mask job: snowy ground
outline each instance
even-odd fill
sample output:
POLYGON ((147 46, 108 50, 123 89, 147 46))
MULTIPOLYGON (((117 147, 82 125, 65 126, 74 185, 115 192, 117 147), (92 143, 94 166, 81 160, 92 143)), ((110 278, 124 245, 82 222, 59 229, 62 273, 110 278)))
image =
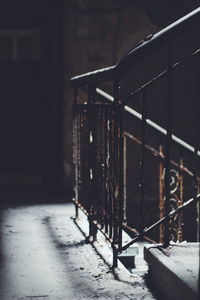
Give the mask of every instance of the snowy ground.
POLYGON ((84 299, 105 299, 121 300, 130 299, 134 300, 139 299, 154 299, 152 295, 146 286, 142 275, 138 274, 129 275, 125 270, 123 275, 122 269, 119 278, 111 272, 108 265, 104 261, 90 244, 85 244, 85 238, 71 218, 74 214, 74 207, 70 204, 49 204, 47 205, 39 205, 12 207, 4 209, 1 215, 1 222, 0 226, 2 242, 1 241, 0 280, 0 300, 25 299, 73 300, 84 299))

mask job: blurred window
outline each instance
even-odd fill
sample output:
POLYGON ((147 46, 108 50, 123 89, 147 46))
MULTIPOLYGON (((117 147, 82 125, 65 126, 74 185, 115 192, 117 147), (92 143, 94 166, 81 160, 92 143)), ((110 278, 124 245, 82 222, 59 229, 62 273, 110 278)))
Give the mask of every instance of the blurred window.
POLYGON ((38 29, 30 29, 28 30, 8 30, 0 31, 0 61, 24 61, 39 60, 40 58, 40 30, 38 29))

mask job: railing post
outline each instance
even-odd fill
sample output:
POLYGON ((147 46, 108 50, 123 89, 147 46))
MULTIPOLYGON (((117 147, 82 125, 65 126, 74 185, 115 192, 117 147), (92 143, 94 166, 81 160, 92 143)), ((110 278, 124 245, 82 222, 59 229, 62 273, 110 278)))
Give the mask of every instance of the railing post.
POLYGON ((120 105, 119 110, 119 154, 119 250, 122 246, 122 226, 124 219, 124 165, 123 167, 124 159, 124 146, 123 127, 123 115, 124 109, 122 105, 120 105))
POLYGON ((95 191, 95 180, 96 180, 94 172, 95 171, 94 162, 95 141, 94 128, 94 124, 96 116, 94 114, 95 110, 93 110, 92 104, 94 104, 96 99, 96 85, 94 84, 89 84, 88 89, 88 95, 87 116, 87 124, 88 130, 87 134, 88 150, 88 165, 89 187, 89 193, 87 194, 88 198, 87 200, 89 203, 89 214, 88 218, 89 224, 89 237, 92 237, 93 241, 96 241, 97 235, 97 227, 93 224, 94 220, 95 210, 95 196, 96 198, 95 191))
POLYGON ((116 78, 114 81, 114 138, 114 195, 113 212, 114 216, 113 241, 113 267, 117 267, 117 258, 118 252, 122 245, 122 233, 123 211, 123 119, 123 108, 121 104, 120 106, 119 99, 119 83, 116 78))
POLYGON ((112 267, 113 269, 117 268, 118 264, 118 251, 115 245, 113 245, 113 263, 112 267))
POLYGON ((103 160, 104 178, 103 189, 105 205, 104 209, 105 209, 104 215, 105 233, 108 234, 109 222, 108 223, 109 205, 109 185, 108 180, 109 169, 108 171, 109 165, 109 157, 108 138, 108 121, 109 123, 108 114, 108 107, 105 107, 104 116, 104 126, 103 124, 104 130, 104 162, 103 160))
MULTIPOLYGON (((197 67, 196 74, 196 107, 195 126, 195 142, 194 161, 193 180, 193 198, 197 201, 197 197, 199 186, 197 179, 197 176, 200 175, 199 164, 199 148, 200 144, 199 140, 200 128, 200 123, 199 119, 200 113, 200 82, 199 63, 199 57, 197 57, 196 64, 196 69, 197 67)), ((197 225, 197 242, 199 242, 200 240, 200 202, 198 201, 196 205, 197 217, 196 215, 197 221, 196 219, 197 225)), ((200 292, 200 288, 198 285, 198 295, 200 292)), ((200 269, 198 275, 200 279, 200 269)))
MULTIPOLYGON (((77 101, 78 89, 76 86, 74 89, 74 93, 73 112, 73 163, 75 168, 74 181, 74 191, 75 195, 74 196, 76 201, 78 201, 78 188, 79 190, 78 178, 79 174, 78 173, 78 151, 77 147, 79 147, 78 138, 79 131, 78 124, 78 118, 77 105, 77 101)), ((78 207, 75 202, 75 218, 78 218, 78 207)))
MULTIPOLYGON (((200 113, 200 83, 199 62, 199 58, 198 56, 195 62, 196 62, 196 75, 195 73, 196 81, 196 101, 195 109, 196 113, 195 118, 195 131, 194 135, 195 139, 194 145, 195 144, 194 150, 193 167, 193 198, 196 199, 198 192, 198 182, 197 178, 200 172, 199 167, 200 169, 199 162, 199 148, 200 144, 199 140, 200 128, 200 123, 199 119, 200 113)), ((199 238, 200 232, 200 227, 199 229, 200 223, 199 225, 200 219, 199 221, 200 215, 200 205, 198 200, 196 209, 197 209, 197 235, 197 240, 199 243, 200 236, 199 238)))
MULTIPOLYGON (((172 101, 173 91, 172 70, 172 47, 171 42, 168 46, 168 67, 167 86, 167 90, 166 117, 166 123, 167 135, 166 139, 165 158, 165 215, 168 215, 170 211, 170 171, 171 167, 170 160, 171 149, 172 133, 172 101)), ((169 244, 169 234, 170 236, 169 229, 169 223, 168 221, 165 225, 164 234, 164 245, 166 248, 169 244)))
POLYGON ((108 197, 109 201, 108 207, 109 215, 109 222, 108 220, 109 226, 109 238, 111 239, 113 235, 113 215, 114 195, 114 159, 113 155, 114 151, 114 105, 112 104, 109 111, 109 120, 108 127, 109 133, 108 140, 109 158, 108 162, 109 168, 109 178, 108 182, 109 188, 109 193, 108 197))
MULTIPOLYGON (((163 181, 164 167, 163 161, 164 157, 163 151, 163 147, 161 144, 159 147, 160 160, 159 163, 159 204, 160 218, 161 220, 164 216, 164 185, 163 181)), ((162 224, 160 225, 159 242, 162 243, 164 242, 164 225, 162 224)))
POLYGON ((123 221, 126 225, 127 221, 127 211, 126 213, 127 207, 127 137, 124 133, 123 136, 123 221))
POLYGON ((145 167, 145 158, 146 146, 145 148, 146 140, 146 120, 147 116, 146 107, 146 90, 144 90, 142 94, 142 129, 141 152, 140 171, 140 221, 139 226, 140 232, 142 232, 145 226, 145 219, 144 200, 144 185, 145 167))
MULTIPOLYGON (((179 191, 178 206, 182 206, 183 204, 183 194, 184 190, 183 185, 184 181, 183 176, 183 161, 182 154, 180 160, 180 164, 179 181, 179 191)), ((178 241, 182 241, 183 239, 183 212, 181 212, 178 216, 178 226, 177 239, 178 241)))
POLYGON ((114 96, 114 106, 113 104, 114 112, 114 116, 113 114, 114 119, 113 123, 114 137, 114 147, 113 152, 114 150, 113 157, 114 155, 113 174, 114 178, 113 187, 113 193, 114 191, 113 198, 113 205, 112 209, 113 219, 113 268, 117 267, 117 254, 116 246, 119 242, 118 237, 119 239, 118 224, 118 209, 119 193, 118 168, 118 117, 118 81, 114 80, 113 92, 114 96))

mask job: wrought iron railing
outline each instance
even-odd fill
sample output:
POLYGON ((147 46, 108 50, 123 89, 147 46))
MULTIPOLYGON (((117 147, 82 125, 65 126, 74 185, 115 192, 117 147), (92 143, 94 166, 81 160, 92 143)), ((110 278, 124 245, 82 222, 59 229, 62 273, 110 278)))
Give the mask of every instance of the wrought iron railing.
POLYGON ((200 185, 199 162, 200 153, 199 148, 199 135, 200 91, 199 64, 200 44, 198 36, 200 21, 200 7, 194 11, 155 35, 148 37, 128 53, 117 65, 104 69, 74 77, 72 81, 75 90, 74 113, 74 154, 75 176, 75 192, 76 218, 78 214, 78 208, 82 209, 88 217, 91 238, 96 239, 98 229, 102 232, 111 243, 113 250, 113 267, 117 267, 117 255, 136 241, 147 236, 168 246, 171 239, 180 241, 184 238, 194 240, 199 235, 199 211, 200 185), (106 82, 111 82, 112 87, 106 85, 106 89, 113 89, 113 97, 96 86, 106 82), (132 240, 124 245, 123 238, 123 229, 132 234, 132 240), (188 113, 186 121, 181 121, 181 106, 186 106, 184 113, 188 113), (159 99, 156 109, 162 103, 160 109, 155 112, 154 98, 152 94, 159 99), (176 131, 186 137, 186 141, 178 137, 176 131), (187 131, 182 130, 184 122, 188 122, 187 131), (189 116, 189 111, 193 107, 193 117, 189 116), (150 234, 158 228, 159 233, 150 234), (185 208, 190 208, 188 213, 184 213, 185 208), (153 191, 145 189, 151 185, 153 191), (181 90, 182 99, 178 97, 181 90), (191 37, 190 43, 187 36, 191 37), (173 106, 176 101, 177 107, 173 106))

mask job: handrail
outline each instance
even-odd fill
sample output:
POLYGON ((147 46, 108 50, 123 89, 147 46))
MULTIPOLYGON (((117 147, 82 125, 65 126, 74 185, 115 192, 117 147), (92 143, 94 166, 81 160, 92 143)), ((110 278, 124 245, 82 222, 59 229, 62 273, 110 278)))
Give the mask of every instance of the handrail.
MULTIPOLYGON (((195 152, 195 148, 186 142, 176 136, 177 135, 172 134, 172 140, 179 145, 193 153, 195 152)), ((163 135, 167 136, 167 130, 162 127, 156 123, 150 120, 151 119, 146 119, 146 122, 149 126, 163 135)), ((124 106, 124 110, 139 120, 142 120, 142 114, 139 113, 135 110, 126 105, 124 106)), ((96 88, 96 92, 101 96, 107 99, 108 101, 113 102, 114 102, 114 98, 110 95, 102 90, 98 88, 96 88)), ((198 156, 200 156, 200 151, 198 151, 198 156)))
POLYGON ((149 232, 160 226, 160 225, 165 223, 169 221, 172 217, 193 203, 200 201, 200 194, 197 194, 195 198, 192 198, 188 200, 181 205, 179 206, 175 209, 171 211, 170 212, 169 214, 160 219, 156 222, 147 228, 144 229, 143 232, 136 234, 134 238, 120 249, 123 251, 143 237, 149 232))
POLYGON ((173 37, 174 38, 189 28, 189 26, 193 26, 194 25, 200 23, 200 7, 198 7, 198 8, 176 21, 160 31, 153 35, 148 36, 147 38, 136 46, 133 50, 128 52, 128 54, 124 56, 116 66, 117 70, 120 75, 125 72, 128 67, 129 66, 135 64, 140 60, 153 51, 158 47, 163 45, 170 41, 173 37))
MULTIPOLYGON (((183 165, 180 165, 180 163, 178 163, 171 159, 171 161, 170 159, 171 165, 175 166, 176 168, 193 177, 194 175, 194 173, 188 169, 188 168, 183 165)), ((147 144, 145 144, 145 148, 151 152, 156 156, 162 159, 165 159, 165 155, 161 152, 153 147, 147 144)), ((134 142, 139 145, 142 145, 142 141, 136 137, 126 131, 125 131, 123 135, 124 137, 128 138, 134 142)), ((198 182, 200 183, 200 177, 197 177, 198 182)))
MULTIPOLYGON (((189 60, 200 54, 199 44, 194 46, 190 54, 180 55, 173 59, 172 53, 173 43, 176 39, 190 29, 195 28, 200 24, 200 7, 154 35, 150 35, 128 52, 116 65, 70 78, 74 88, 74 127, 73 136, 75 148, 74 160, 75 166, 75 195, 76 217, 78 217, 78 208, 82 209, 88 217, 89 225, 89 237, 95 242, 99 229, 111 243, 113 250, 113 268, 117 267, 117 258, 119 253, 156 228, 160 227, 160 240, 166 248, 171 238, 182 241, 182 225, 183 215, 178 213, 191 204, 200 200, 199 187, 199 177, 197 171, 200 152, 198 140, 199 130, 199 103, 200 92, 199 83, 200 77, 199 70, 195 68, 194 76, 195 90, 195 107, 196 113, 195 122, 195 143, 190 144, 173 134, 172 130, 173 70, 189 60), (129 222, 127 211, 128 206, 126 194, 127 184, 126 176, 128 175, 127 160, 129 156, 126 136, 124 131, 126 127, 123 110, 141 122, 141 141, 134 137, 137 144, 141 144, 140 153, 140 164, 138 178, 140 183, 138 191, 140 196, 139 205, 139 231, 128 244, 123 245, 122 234, 124 220, 129 222), (135 66, 150 54, 163 46, 168 50, 166 64, 158 74, 130 92, 120 100, 120 93, 121 78, 135 66), (160 220, 147 228, 145 226, 145 205, 146 192, 145 174, 147 162, 146 149, 153 151, 155 155, 158 152, 159 180, 156 184, 159 189, 159 198, 160 220), (166 75, 166 109, 165 113, 166 119, 165 129, 147 117, 147 110, 148 88, 154 83, 164 77, 166 75), (173 154, 170 147, 174 144, 180 149, 184 149, 193 154, 193 173, 184 167, 183 157, 180 157, 179 163, 174 162, 171 158, 173 154), (159 144, 158 150, 147 144, 147 126, 160 136, 164 137, 165 145, 159 144), (183 175, 184 171, 192 177, 192 198, 187 201, 183 201, 183 175), (141 113, 128 106, 128 101, 137 95, 141 95, 141 113), (98 87, 98 83, 112 81, 113 87, 113 97, 98 87), (79 89, 87 92, 88 100, 82 105, 79 101, 79 89), (175 208, 171 213, 171 205, 175 208), (178 218, 174 218, 175 214, 179 214, 178 218), (170 166, 175 166, 174 170, 170 166), (176 232, 173 232, 174 227, 176 232)), ((194 63, 199 66, 199 57, 194 63)))
MULTIPOLYGON (((166 69, 157 75, 152 79, 151 80, 146 82, 138 88, 132 92, 125 99, 123 103, 126 104, 134 97, 139 93, 140 93, 145 89, 151 86, 151 85, 165 76, 169 73, 169 68, 166 69)), ((179 67, 190 60, 196 58, 199 54, 200 56, 200 49, 198 48, 197 50, 185 57, 179 61, 175 63, 170 67, 170 71, 175 69, 179 67)))
POLYGON ((109 67, 101 69, 86 73, 76 76, 72 77, 71 80, 72 84, 80 86, 81 85, 85 85, 90 82, 96 82, 94 83, 105 81, 107 80, 108 81, 112 79, 113 77, 114 71, 116 67, 116 65, 114 65, 109 67))
POLYGON ((162 30, 153 35, 149 36, 138 44, 130 51, 125 55, 122 58, 117 64, 110 67, 83 74, 78 76, 72 77, 71 80, 72 84, 77 85, 83 85, 89 83, 95 83, 105 81, 113 80, 116 76, 119 78, 124 75, 125 71, 126 73, 130 66, 132 66, 137 63, 141 60, 148 54, 155 50, 159 46, 161 46, 177 36, 182 32, 183 32, 191 26, 200 24, 200 6, 198 8, 173 23, 162 30))

